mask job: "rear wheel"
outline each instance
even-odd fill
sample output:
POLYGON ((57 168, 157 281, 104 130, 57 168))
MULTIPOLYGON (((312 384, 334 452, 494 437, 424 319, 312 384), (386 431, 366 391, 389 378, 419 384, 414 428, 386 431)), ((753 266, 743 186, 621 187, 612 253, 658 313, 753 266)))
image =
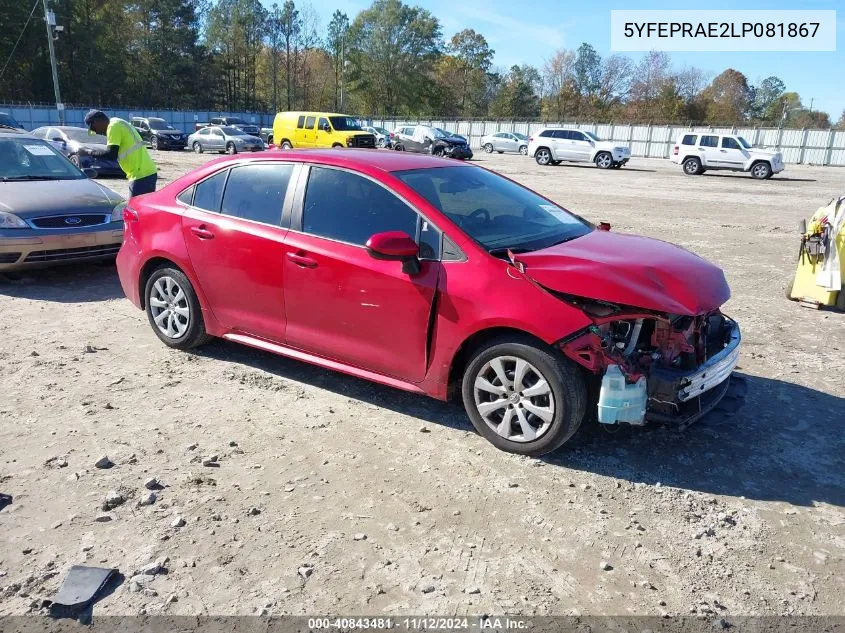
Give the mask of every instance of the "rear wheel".
POLYGON ((575 433, 584 417, 586 409, 586 388, 583 377, 577 367, 551 350, 540 347, 528 339, 497 339, 478 350, 466 368, 462 382, 462 394, 465 408, 476 430, 499 449, 524 455, 537 456, 554 450, 564 443, 575 433))
POLYGON ((608 152, 599 152, 596 156, 594 161, 597 167, 601 169, 608 169, 613 166, 613 162, 612 155, 608 152))
POLYGON ((526 145, 522 145, 524 146, 520 146, 519 151, 520 154, 523 155, 527 155, 527 149, 528 149, 526 145))
POLYGON ((552 156, 550 150, 544 147, 538 148, 535 152, 535 161, 540 165, 549 165, 552 161, 552 156))
POLYGON ((483 148, 486 153, 492 153, 494 149, 492 145, 493 144, 488 143, 484 145, 483 148))
POLYGON ((226 144, 226 153, 230 155, 233 155, 237 153, 237 149, 234 143, 230 142, 226 144))
POLYGON ((282 148, 280 149, 288 150, 293 148, 292 144, 287 140, 283 140, 280 146, 282 148))
POLYGON ((769 179, 772 175, 772 170, 770 165, 766 162, 761 161, 754 164, 751 168, 750 172, 752 177, 756 179, 769 179))
POLYGON ((153 136, 151 140, 151 149, 156 150, 160 149, 159 148, 159 140, 157 136, 153 136))
POLYGON ((701 163, 699 159, 694 157, 685 159, 683 163, 683 170, 685 174, 690 175, 698 175, 703 173, 701 163))
POLYGON ((194 153, 201 154, 205 151, 204 150, 202 146, 199 142, 195 142, 192 144, 192 148, 194 152, 194 153))
POLYGON ((211 338, 206 332, 199 302, 191 283, 181 270, 173 267, 165 266, 154 271, 147 281, 145 288, 145 304, 149 323, 160 340, 170 347, 185 350, 207 343, 211 338))

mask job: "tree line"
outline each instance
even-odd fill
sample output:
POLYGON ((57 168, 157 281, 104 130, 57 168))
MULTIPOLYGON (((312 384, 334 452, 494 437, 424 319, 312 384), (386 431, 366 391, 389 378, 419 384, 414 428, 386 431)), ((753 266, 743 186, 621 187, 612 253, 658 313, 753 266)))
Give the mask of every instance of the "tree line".
MULTIPOLYGON (((469 28, 445 38, 440 21, 430 11, 395 0, 375 0, 370 7, 351 17, 340 10, 321 16, 305 1, 288 0, 266 7, 258 0, 49 0, 59 25, 64 26, 55 43, 63 101, 70 104, 223 111, 336 110, 368 116, 622 121, 663 123, 690 122, 801 127, 831 127, 830 115, 807 106, 775 75, 754 82, 732 67, 714 76, 697 67, 675 68, 668 53, 653 51, 637 62, 620 53, 602 57, 590 43, 557 51, 539 67, 525 65, 502 68, 493 65, 494 51, 481 33, 469 28)), ((54 98, 41 0, 0 0, 0 96, 0 100, 48 102, 54 98)), ((845 127, 845 110, 836 125, 845 127)))

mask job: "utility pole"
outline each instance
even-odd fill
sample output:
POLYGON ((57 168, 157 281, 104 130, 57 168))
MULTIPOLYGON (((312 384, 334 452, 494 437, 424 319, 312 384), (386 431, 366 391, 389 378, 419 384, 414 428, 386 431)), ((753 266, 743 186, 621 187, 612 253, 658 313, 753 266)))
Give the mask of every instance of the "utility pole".
POLYGON ((58 114, 59 124, 63 126, 65 121, 64 112, 64 105, 61 101, 55 52, 54 43, 54 28, 56 32, 63 30, 62 27, 57 27, 55 23, 55 14, 48 9, 47 0, 42 0, 44 9, 44 17, 46 26, 49 51, 51 63, 53 84, 57 110, 58 114))
POLYGON ((341 70, 340 93, 340 111, 344 112, 343 102, 344 98, 343 92, 344 88, 345 60, 345 33, 341 33, 341 70))

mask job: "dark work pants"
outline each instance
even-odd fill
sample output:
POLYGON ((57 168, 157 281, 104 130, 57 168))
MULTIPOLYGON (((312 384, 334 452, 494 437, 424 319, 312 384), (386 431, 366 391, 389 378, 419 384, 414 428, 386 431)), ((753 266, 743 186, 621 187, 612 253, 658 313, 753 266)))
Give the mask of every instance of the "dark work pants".
POLYGON ((157 174, 154 174, 129 182, 129 191, 130 197, 154 192, 156 188, 157 178, 157 174))

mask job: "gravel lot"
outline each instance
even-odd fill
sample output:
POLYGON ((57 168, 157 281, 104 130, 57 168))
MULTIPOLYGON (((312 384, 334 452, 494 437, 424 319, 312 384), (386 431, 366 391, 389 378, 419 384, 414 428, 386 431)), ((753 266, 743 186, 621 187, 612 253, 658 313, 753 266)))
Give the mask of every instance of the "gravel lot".
MULTIPOLYGON (((843 191, 844 169, 791 166, 767 183, 730 173, 688 177, 668 161, 635 159, 621 171, 602 172, 590 166, 539 167, 528 157, 481 155, 477 161, 536 189, 587 218, 612 222, 614 231, 641 233, 678 243, 723 266, 734 293, 725 311, 739 321, 745 334, 741 369, 750 382, 746 408, 729 419, 705 419, 682 433, 656 426, 614 432, 584 427, 570 444, 543 460, 501 454, 476 434, 460 409, 221 341, 190 354, 169 350, 158 341, 141 313, 123 298, 113 267, 95 264, 0 279, 0 491, 14 498, 0 513, 0 614, 26 614, 34 601, 52 596, 72 563, 117 567, 126 579, 94 608, 96 614, 319 614, 705 614, 845 614, 845 354, 845 315, 803 308, 784 299, 783 289, 795 266, 798 221, 843 191), (110 490, 126 500, 106 514, 101 508, 110 490), (147 563, 165 557, 164 572, 136 575, 147 563), (145 481, 154 476, 161 484, 149 506, 145 481), (103 470, 94 464, 106 454, 115 465, 103 470)), ((166 182, 211 157, 160 152, 156 157, 166 182)), ((105 183, 126 194, 126 182, 112 179, 105 183)))

